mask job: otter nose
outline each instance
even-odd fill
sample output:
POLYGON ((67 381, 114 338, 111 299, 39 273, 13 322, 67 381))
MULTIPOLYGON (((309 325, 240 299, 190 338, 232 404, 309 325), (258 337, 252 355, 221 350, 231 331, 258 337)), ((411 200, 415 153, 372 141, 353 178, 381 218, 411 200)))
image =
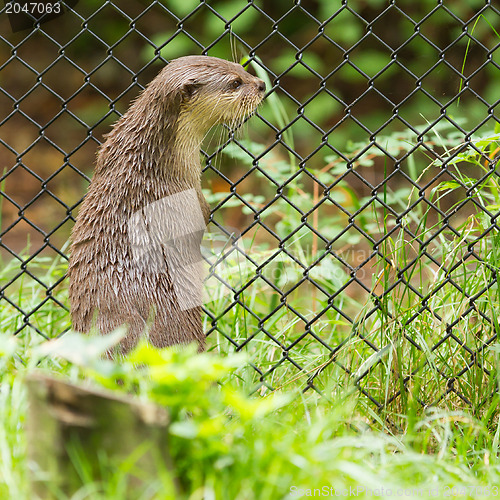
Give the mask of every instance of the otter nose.
POLYGON ((257 87, 259 91, 264 92, 266 89, 266 85, 264 81, 259 79, 258 79, 257 83, 257 87))

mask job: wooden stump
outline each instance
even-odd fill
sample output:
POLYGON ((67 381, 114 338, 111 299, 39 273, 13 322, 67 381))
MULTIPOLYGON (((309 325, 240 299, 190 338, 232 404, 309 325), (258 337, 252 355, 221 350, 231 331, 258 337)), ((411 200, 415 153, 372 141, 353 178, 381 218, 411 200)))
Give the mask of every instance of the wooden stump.
POLYGON ((60 492, 71 495, 89 481, 102 480, 106 481, 113 472, 130 466, 128 498, 135 498, 134 493, 166 471, 173 477, 170 457, 168 453, 168 414, 165 408, 139 401, 133 397, 117 395, 113 392, 85 388, 35 372, 27 378, 29 404, 27 424, 28 446, 33 492, 43 499, 53 498, 60 492))

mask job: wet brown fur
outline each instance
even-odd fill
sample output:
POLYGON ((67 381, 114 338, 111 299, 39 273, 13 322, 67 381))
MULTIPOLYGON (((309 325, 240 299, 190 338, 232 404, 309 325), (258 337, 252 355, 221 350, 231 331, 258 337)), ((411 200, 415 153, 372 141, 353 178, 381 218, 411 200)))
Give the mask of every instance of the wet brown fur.
POLYGON ((160 347, 196 341, 203 350, 205 339, 201 319, 201 307, 180 310, 169 272, 152 271, 133 264, 127 222, 133 214, 154 202, 173 194, 192 189, 196 192, 204 219, 208 221, 210 210, 201 190, 201 166, 199 148, 208 130, 218 122, 236 123, 255 110, 262 98, 265 86, 262 81, 249 74, 239 65, 208 56, 188 56, 170 62, 148 86, 113 128, 98 154, 95 173, 73 229, 69 269, 71 313, 74 331, 87 332, 94 327, 104 335, 122 324, 128 324, 128 333, 121 346, 123 351, 129 350, 147 328, 150 341, 160 347))

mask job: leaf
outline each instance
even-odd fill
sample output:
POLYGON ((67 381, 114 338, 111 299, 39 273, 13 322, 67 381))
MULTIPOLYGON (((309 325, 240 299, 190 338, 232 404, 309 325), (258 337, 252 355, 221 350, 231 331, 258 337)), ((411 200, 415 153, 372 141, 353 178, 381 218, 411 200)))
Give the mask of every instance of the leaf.
POLYGON ((500 354, 500 344, 496 343, 497 344, 492 344, 492 345, 488 347, 488 350, 492 351, 496 353, 500 354))
POLYGON ((388 355, 393 344, 388 344, 367 358, 356 371, 354 374, 354 379, 359 377, 377 363, 382 359, 388 355))
POLYGON ((162 45, 172 36, 172 32, 163 32, 155 35, 151 37, 151 41, 155 46, 148 44, 143 47, 140 54, 141 59, 145 62, 149 62, 156 57, 155 53, 156 47, 162 47, 159 54, 162 57, 168 60, 185 55, 186 54, 192 52, 193 48, 193 42, 186 35, 182 33, 178 35, 170 42, 164 46, 162 45))
POLYGON ((115 347, 126 334, 126 328, 121 327, 106 335, 83 334, 75 332, 69 332, 57 339, 48 341, 35 348, 34 353, 41 357, 46 356, 58 356, 74 364, 87 367, 94 365, 96 360, 100 360, 106 352, 115 347))
MULTIPOLYGON (((357 51, 350 59, 354 66, 358 68, 369 76, 372 77, 385 67, 389 67, 392 61, 388 54, 372 50, 357 51)), ((389 77, 388 71, 385 71, 377 77, 378 80, 382 80, 389 77)))
POLYGON ((4 358, 11 358, 16 352, 18 348, 18 339, 10 334, 6 335, 0 335, 0 356, 4 358))
POLYGON ((491 135, 477 139, 473 139, 472 141, 479 149, 483 150, 487 148, 492 143, 496 142, 500 140, 500 134, 493 134, 495 135, 491 135))
POLYGON ((458 182, 454 181, 446 181, 441 183, 437 186, 437 190, 440 191, 442 191, 450 189, 456 189, 461 187, 461 186, 458 182))
POLYGON ((264 145, 255 143, 248 141, 240 141, 241 146, 233 142, 227 145, 223 150, 223 152, 232 158, 239 160, 243 163, 247 165, 252 166, 254 161, 251 155, 256 156, 263 152, 265 148, 264 145), (243 150, 244 147, 247 151, 243 150), (248 150, 251 154, 247 153, 248 150))
POLYGON ((195 423, 192 420, 173 422, 169 428, 171 434, 182 438, 189 439, 195 439, 198 435, 198 428, 195 423))
POLYGON ((227 387, 222 388, 225 403, 229 405, 242 419, 255 419, 260 418, 284 406, 292 400, 293 398, 291 394, 278 394, 274 393, 265 398, 255 399, 246 396, 239 392, 227 387))

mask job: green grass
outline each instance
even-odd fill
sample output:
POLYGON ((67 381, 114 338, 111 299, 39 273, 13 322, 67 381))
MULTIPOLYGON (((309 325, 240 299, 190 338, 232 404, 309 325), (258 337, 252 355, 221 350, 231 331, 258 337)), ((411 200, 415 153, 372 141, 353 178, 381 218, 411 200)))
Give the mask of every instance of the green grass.
MULTIPOLYGON (((46 338, 56 338, 69 327, 66 284, 62 280, 66 265, 53 257, 22 258, 29 273, 21 273, 18 260, 1 265, 0 282, 10 302, 0 301, 0 498, 32 499, 28 484, 32 474, 26 453, 26 391, 23 378, 36 367, 75 380, 87 379, 118 391, 127 390, 170 407, 173 419, 170 436, 175 468, 152 479, 142 493, 133 489, 134 461, 119 465, 103 458, 101 479, 94 478, 76 449, 72 456, 84 484, 75 498, 163 498, 270 499, 298 497, 295 488, 355 488, 363 496, 371 496, 361 488, 415 489, 424 496, 444 497, 453 486, 461 497, 484 498, 497 496, 493 486, 500 484, 498 398, 498 323, 500 300, 496 274, 500 266, 498 230, 486 212, 497 213, 500 188, 494 166, 487 161, 498 154, 499 130, 493 130, 454 157, 459 145, 444 128, 431 131, 426 140, 441 151, 449 172, 445 177, 440 164, 411 154, 406 166, 410 178, 429 185, 424 203, 416 188, 385 183, 375 198, 357 199, 339 173, 347 167, 335 157, 325 159, 328 167, 313 174, 331 188, 331 196, 353 215, 360 230, 339 235, 348 222, 347 215, 331 206, 324 207, 313 185, 298 177, 288 187, 287 195, 301 213, 281 197, 260 218, 285 239, 298 227, 302 228, 284 242, 284 249, 310 267, 307 275, 333 299, 329 298, 310 281, 300 284, 305 270, 257 230, 243 239, 246 253, 259 265, 272 258, 272 264, 262 267, 262 277, 248 284, 255 275, 255 264, 230 256, 217 272, 237 290, 238 304, 228 292, 207 304, 206 331, 217 317, 216 328, 209 337, 210 355, 150 350, 144 347, 116 365, 100 365, 77 338, 63 336, 81 356, 77 362, 59 349, 40 358, 40 347, 46 338), (333 241, 332 250, 354 266, 358 252, 370 257, 358 278, 369 291, 356 284, 337 294, 351 279, 347 269, 304 224, 304 212, 311 227, 318 223, 311 206, 320 211, 321 230, 333 241), (243 346, 246 359, 232 357, 236 347, 226 337, 243 346), (174 475, 183 485, 183 493, 171 493, 174 475), (287 358, 266 332, 290 349, 287 358), (309 380, 324 396, 312 389, 302 392, 309 380), (320 340, 336 349, 333 357, 320 340), (307 322, 313 335, 304 335, 307 322)), ((352 144, 353 169, 362 169, 383 153, 370 150, 359 157, 359 147, 352 144)), ((287 179, 291 168, 275 159, 263 167, 273 175, 287 179)), ((411 149, 412 140, 389 137, 385 144, 404 153, 411 149)), ((248 200, 258 208, 263 201, 251 196, 248 200)))
MULTIPOLYGON (((138 477, 133 460, 117 464, 102 456, 100 481, 88 473, 89 467, 76 449, 71 456, 85 483, 73 498, 111 499, 136 498, 166 498, 271 499, 293 497, 290 493, 314 488, 355 489, 363 498, 372 496, 361 490, 371 488, 395 491, 412 488, 425 498, 433 495, 442 498, 454 488, 468 492, 494 488, 500 480, 498 453, 498 431, 486 414, 481 420, 465 412, 453 412, 432 408, 420 413, 406 415, 412 420, 404 433, 377 430, 372 423, 376 418, 353 393, 344 392, 333 401, 295 391, 280 391, 265 398, 248 398, 241 376, 244 360, 232 356, 222 358, 208 354, 198 356, 192 351, 158 351, 142 345, 121 363, 101 362, 87 352, 95 340, 67 336, 51 348, 51 355, 43 358, 41 369, 75 380, 82 378, 118 391, 131 391, 168 407, 172 418, 169 449, 175 465, 173 472, 166 469, 136 491, 132 478, 138 477), (175 476, 180 480, 184 493, 170 493, 175 476), (65 361, 65 355, 74 360, 76 350, 81 361, 74 364, 65 361), (212 383, 221 380, 221 386, 212 383)), ((2 348, 0 411, 3 425, 0 435, 0 455, 1 459, 0 494, 2 498, 22 499, 34 498, 28 488, 30 474, 26 457, 25 415, 26 411, 26 391, 23 381, 40 357, 39 347, 29 348, 28 352, 3 337, 2 348), (29 366, 22 365, 14 355, 23 350, 29 366)), ((467 495, 463 498, 484 498, 490 495, 467 495)), ((56 498, 68 498, 61 494, 56 498)))
MULTIPOLYGON (((321 226, 314 228, 332 241, 331 249, 354 268, 359 263, 358 254, 367 258, 355 283, 350 276, 348 267, 340 262, 304 223, 303 215, 281 197, 259 218, 283 238, 285 252, 278 252, 271 241, 259 240, 260 228, 244 242, 244 250, 253 260, 226 261, 218 273, 237 290, 236 294, 226 294, 221 301, 206 304, 212 316, 206 318, 205 329, 210 330, 212 318, 220 318, 210 341, 219 353, 228 354, 234 347, 224 339, 230 337, 250 355, 253 362, 265 376, 265 383, 274 388, 304 386, 312 374, 317 388, 323 391, 346 389, 357 379, 360 387, 374 397, 393 425, 405 427, 404 415, 416 404, 415 410, 434 405, 450 410, 466 410, 478 415, 487 410, 496 386, 497 354, 490 349, 498 330, 499 293, 496 275, 500 263, 497 249, 499 233, 485 212, 495 213, 498 209, 498 182, 495 170, 488 163, 498 149, 499 138, 497 129, 475 140, 473 148, 465 149, 447 127, 435 126, 425 137, 425 143, 440 152, 441 158, 448 159, 446 172, 436 160, 422 167, 425 160, 417 150, 406 160, 407 174, 417 182, 429 186, 424 201, 420 198, 416 187, 405 188, 386 181, 377 196, 359 200, 350 193, 346 182, 332 175, 338 170, 338 158, 328 157, 330 169, 312 173, 325 184, 332 184, 332 198, 342 200, 343 207, 353 215, 358 228, 342 234, 349 221, 343 212, 324 209, 320 214, 321 226), (281 348, 266 332, 290 349, 289 357, 304 369, 300 370, 283 357, 281 348), (336 349, 333 360, 321 340, 336 349), (304 279, 304 266, 309 266, 310 281, 304 279), (256 264, 266 280, 255 277, 256 264), (312 333, 304 337, 307 322, 312 333), (290 254, 299 259, 303 267, 292 260, 290 254)), ((323 206, 315 201, 312 188, 297 178, 288 198, 308 215, 307 222, 314 227, 314 205, 319 212, 323 206)), ((379 139, 394 154, 408 153, 414 146, 413 137, 398 138, 379 139)), ((384 154, 375 148, 359 157, 360 145, 353 145, 354 170, 384 154)), ((273 158, 261 160, 263 170, 282 181, 289 175, 273 158)), ((261 382, 259 373, 250 371, 249 375, 257 388, 261 382)), ((249 143, 246 147, 258 154, 260 146, 249 143)))

